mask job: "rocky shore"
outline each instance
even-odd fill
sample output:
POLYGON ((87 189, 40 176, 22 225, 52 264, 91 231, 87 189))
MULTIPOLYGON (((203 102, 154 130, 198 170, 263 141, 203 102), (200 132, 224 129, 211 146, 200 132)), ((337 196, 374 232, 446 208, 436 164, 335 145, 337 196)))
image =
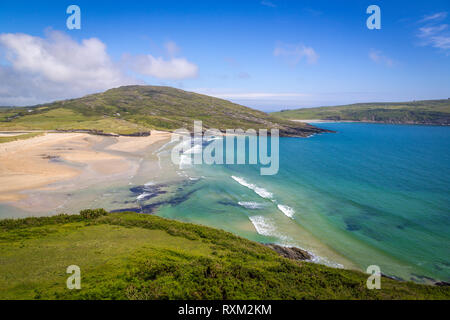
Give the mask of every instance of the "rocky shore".
POLYGON ((266 244, 264 245, 270 248, 279 254, 279 255, 292 260, 311 260, 312 256, 306 251, 295 247, 285 247, 274 244, 266 244))

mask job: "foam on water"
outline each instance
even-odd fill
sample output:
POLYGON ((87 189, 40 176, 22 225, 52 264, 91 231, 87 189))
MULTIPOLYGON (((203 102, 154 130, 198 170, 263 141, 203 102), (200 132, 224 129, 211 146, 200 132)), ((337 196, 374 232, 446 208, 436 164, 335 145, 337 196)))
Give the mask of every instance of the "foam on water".
POLYGON ((265 189, 257 186, 248 182, 243 178, 234 176, 232 176, 230 177, 243 186, 244 186, 252 190, 261 197, 267 199, 271 199, 273 198, 273 194, 265 189))
POLYGON ((276 229, 271 220, 265 217, 261 216, 250 216, 249 218, 256 230, 258 234, 265 236, 275 236, 275 233, 276 229))
MULTIPOLYGON (((313 251, 313 261, 339 267, 339 262, 348 267, 364 269, 374 263, 380 266, 385 273, 409 280, 421 275, 449 282, 448 233, 448 193, 450 181, 448 173, 450 169, 450 149, 449 145, 450 129, 446 127, 376 125, 372 124, 336 124, 323 126, 338 133, 317 135, 307 139, 280 138, 280 169, 278 174, 270 177, 259 176, 255 166, 196 166, 194 177, 203 175, 202 170, 208 178, 198 191, 196 201, 186 202, 176 207, 165 208, 164 216, 184 219, 187 214, 190 221, 226 229, 253 240, 261 241, 262 234, 271 234, 266 241, 277 242, 281 245, 307 248, 313 251), (235 203, 223 215, 209 214, 221 200, 235 203), (251 234, 236 227, 237 222, 253 223, 251 234), (267 207, 259 209, 246 202, 262 203, 267 207), (290 237, 292 241, 281 239, 282 235, 290 237), (248 215, 264 217, 249 219, 248 215)), ((183 150, 191 149, 193 144, 183 150)))
POLYGON ((253 202, 239 201, 238 204, 243 207, 254 210, 261 209, 265 207, 265 204, 256 202, 253 202))
POLYGON ((183 154, 180 156, 180 160, 179 167, 180 169, 184 169, 191 168, 192 166, 192 158, 190 154, 188 155, 183 154))
POLYGON ((136 198, 137 201, 139 201, 143 200, 148 197, 152 195, 151 193, 144 193, 142 194, 137 197, 136 198))
POLYGON ((277 206, 279 210, 285 214, 288 217, 293 219, 294 213, 295 215, 295 210, 292 208, 288 206, 280 204, 277 205, 277 206))
POLYGON ((195 145, 191 148, 187 150, 183 153, 184 155, 193 154, 198 154, 202 153, 202 145, 198 144, 195 145))

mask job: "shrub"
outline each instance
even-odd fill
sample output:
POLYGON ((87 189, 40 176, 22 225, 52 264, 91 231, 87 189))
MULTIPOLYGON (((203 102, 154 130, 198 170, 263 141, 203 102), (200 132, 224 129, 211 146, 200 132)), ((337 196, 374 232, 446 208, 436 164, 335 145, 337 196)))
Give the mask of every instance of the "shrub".
POLYGON ((107 215, 108 213, 105 209, 101 208, 97 209, 88 209, 80 211, 80 215, 85 219, 94 219, 103 216, 107 215))

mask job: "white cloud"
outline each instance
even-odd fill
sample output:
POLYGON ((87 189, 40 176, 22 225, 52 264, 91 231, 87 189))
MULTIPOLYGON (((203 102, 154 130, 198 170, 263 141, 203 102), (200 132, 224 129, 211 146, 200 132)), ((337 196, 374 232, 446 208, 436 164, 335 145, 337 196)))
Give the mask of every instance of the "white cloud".
POLYGON ((442 23, 439 24, 439 22, 447 18, 447 12, 442 12, 434 14, 425 17, 418 22, 426 24, 418 29, 417 37, 420 39, 420 45, 425 46, 430 46, 438 49, 449 54, 448 52, 450 49, 450 35, 449 28, 448 24, 442 23))
POLYGON ((49 31, 46 38, 35 37, 25 34, 0 34, 0 43, 9 65, 0 67, 0 104, 18 104, 43 102, 47 99, 56 99, 94 92, 126 84, 132 83, 111 60, 106 52, 106 46, 96 38, 86 39, 79 43, 60 32, 49 31), (13 79, 21 79, 17 84, 13 79))
MULTIPOLYGON (((45 38, 18 33, 6 33, 0 34, 0 58, 2 52, 6 63, 0 64, 0 105, 13 105, 17 106, 41 103, 62 99, 72 98, 124 85, 135 84, 142 84, 142 82, 126 75, 126 71, 110 58, 103 42, 96 38, 85 39, 80 42, 74 40, 62 32, 54 31, 48 31, 45 38)), ((170 57, 166 60, 162 58, 155 58, 150 55, 143 55, 132 58, 128 61, 133 66, 136 73, 152 76, 161 79, 182 79, 195 76, 199 68, 183 58, 174 58, 179 50, 175 43, 169 41, 166 45, 166 49, 170 57)))
POLYGON ((184 58, 177 58, 173 57, 167 60, 161 57, 156 58, 151 55, 141 55, 132 58, 130 65, 133 70, 134 71, 141 74, 154 77, 161 79, 178 80, 197 77, 198 73, 198 66, 188 61, 184 58))
POLYGON ((255 92, 251 93, 231 93, 217 94, 213 95, 213 96, 226 99, 237 99, 246 100, 259 99, 263 98, 267 99, 276 98, 285 98, 304 97, 305 95, 306 94, 292 93, 270 93, 255 92))
POLYGON ((271 1, 267 0, 263 0, 262 2, 261 0, 261 5, 268 7, 272 7, 273 8, 277 7, 276 4, 275 4, 271 1))
POLYGON ((446 18, 447 16, 447 12, 441 12, 433 14, 424 16, 419 22, 421 22, 438 21, 446 18))
POLYGON ((167 80, 179 80, 198 77, 198 66, 184 58, 175 56, 181 51, 175 42, 170 41, 164 44, 168 56, 167 58, 161 57, 155 57, 152 55, 139 55, 131 57, 129 56, 125 58, 126 62, 134 72, 144 75, 167 80))
POLYGON ((240 72, 237 74, 237 78, 240 79, 250 79, 251 77, 251 75, 249 73, 245 72, 240 72))
POLYGON ((432 39, 433 47, 438 48, 444 50, 449 50, 450 48, 450 36, 434 36, 436 37, 432 37, 432 39))
POLYGON ((230 90, 201 88, 199 89, 195 89, 189 90, 199 93, 204 94, 223 99, 236 100, 248 100, 263 99, 268 100, 275 99, 279 100, 297 98, 302 98, 310 95, 303 93, 286 93, 264 92, 238 92, 230 90))
POLYGON ((373 61, 380 64, 383 64, 389 67, 393 66, 394 63, 392 59, 384 55, 381 51, 375 50, 374 51, 373 49, 369 51, 369 58, 373 61))
POLYGON ((319 60, 319 56, 313 48, 302 45, 284 45, 280 44, 275 48, 274 53, 274 57, 281 57, 285 59, 289 64, 294 65, 298 64, 304 57, 308 64, 314 64, 319 60))
POLYGON ((180 52, 180 49, 175 42, 171 41, 169 41, 165 43, 165 47, 169 55, 170 56, 172 57, 176 55, 180 52))
POLYGON ((433 36, 447 29, 449 25, 445 24, 441 24, 443 25, 435 26, 431 26, 423 27, 419 28, 419 32, 418 36, 422 38, 425 38, 433 36))

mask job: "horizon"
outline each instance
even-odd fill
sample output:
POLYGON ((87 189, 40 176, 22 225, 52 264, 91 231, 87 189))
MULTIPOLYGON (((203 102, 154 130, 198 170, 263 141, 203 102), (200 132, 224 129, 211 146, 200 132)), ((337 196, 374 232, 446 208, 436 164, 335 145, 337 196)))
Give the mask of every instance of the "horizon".
POLYGON ((105 1, 88 2, 83 0, 74 3, 80 7, 81 29, 69 30, 66 24, 71 14, 67 14, 68 3, 56 4, 51 1, 2 3, 0 7, 0 106, 29 106, 76 98, 125 85, 163 85, 217 97, 266 112, 304 108, 378 102, 399 102, 444 99, 450 97, 450 75, 442 71, 450 67, 450 7, 447 1, 437 0, 424 3, 417 1, 379 1, 375 3, 359 0, 343 4, 324 1, 306 1, 298 2, 285 0, 233 2, 187 1, 116 2, 112 6, 105 1), (365 21, 371 16, 365 12, 370 4, 379 5, 381 13, 381 29, 369 30, 365 21))

